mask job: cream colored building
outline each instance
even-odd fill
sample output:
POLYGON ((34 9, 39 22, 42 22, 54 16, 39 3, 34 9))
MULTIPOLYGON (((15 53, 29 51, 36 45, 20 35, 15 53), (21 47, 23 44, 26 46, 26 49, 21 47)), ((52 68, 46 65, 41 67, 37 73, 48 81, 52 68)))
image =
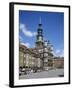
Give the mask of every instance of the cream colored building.
POLYGON ((29 67, 27 68, 39 67, 40 69, 41 65, 41 60, 39 54, 37 54, 30 49, 23 45, 20 45, 19 50, 19 67, 29 67))

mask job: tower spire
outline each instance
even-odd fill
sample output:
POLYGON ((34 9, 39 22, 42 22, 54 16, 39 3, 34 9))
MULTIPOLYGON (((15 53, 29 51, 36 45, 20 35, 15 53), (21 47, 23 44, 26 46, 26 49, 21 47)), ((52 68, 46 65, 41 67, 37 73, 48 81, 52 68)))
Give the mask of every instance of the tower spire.
POLYGON ((41 15, 39 18, 39 22, 37 32, 37 37, 36 46, 39 47, 43 46, 43 32, 41 20, 41 15))
POLYGON ((39 24, 41 24, 41 17, 40 15, 39 24))

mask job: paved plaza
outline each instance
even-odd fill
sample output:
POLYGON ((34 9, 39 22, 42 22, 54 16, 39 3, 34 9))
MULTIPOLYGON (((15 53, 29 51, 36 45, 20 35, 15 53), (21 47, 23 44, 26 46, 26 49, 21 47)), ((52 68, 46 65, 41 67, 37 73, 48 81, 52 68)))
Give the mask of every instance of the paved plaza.
POLYGON ((64 75, 64 69, 54 69, 52 70, 44 71, 35 73, 31 73, 26 75, 22 75, 18 77, 21 79, 32 79, 35 78, 33 79, 38 78, 44 78, 57 77, 63 77, 64 75))

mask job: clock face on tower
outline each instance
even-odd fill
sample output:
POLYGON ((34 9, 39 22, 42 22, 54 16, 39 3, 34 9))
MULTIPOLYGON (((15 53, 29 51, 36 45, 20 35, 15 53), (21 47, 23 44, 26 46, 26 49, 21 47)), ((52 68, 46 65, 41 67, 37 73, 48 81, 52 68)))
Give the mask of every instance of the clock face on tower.
POLYGON ((40 35, 39 37, 39 41, 42 41, 42 37, 40 35))

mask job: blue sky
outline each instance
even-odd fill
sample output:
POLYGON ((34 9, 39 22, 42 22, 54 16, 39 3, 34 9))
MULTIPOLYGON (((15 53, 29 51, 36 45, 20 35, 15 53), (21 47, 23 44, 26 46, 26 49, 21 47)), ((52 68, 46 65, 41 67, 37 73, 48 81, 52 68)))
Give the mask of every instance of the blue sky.
POLYGON ((36 38, 36 34, 39 22, 40 16, 41 18, 42 25, 44 38, 46 40, 50 40, 50 41, 52 44, 54 48, 54 54, 58 56, 63 56, 64 52, 64 13, 58 12, 48 12, 34 11, 24 11, 20 10, 19 13, 19 28, 20 28, 19 32, 19 36, 20 42, 28 47, 34 47, 35 45, 36 38))

